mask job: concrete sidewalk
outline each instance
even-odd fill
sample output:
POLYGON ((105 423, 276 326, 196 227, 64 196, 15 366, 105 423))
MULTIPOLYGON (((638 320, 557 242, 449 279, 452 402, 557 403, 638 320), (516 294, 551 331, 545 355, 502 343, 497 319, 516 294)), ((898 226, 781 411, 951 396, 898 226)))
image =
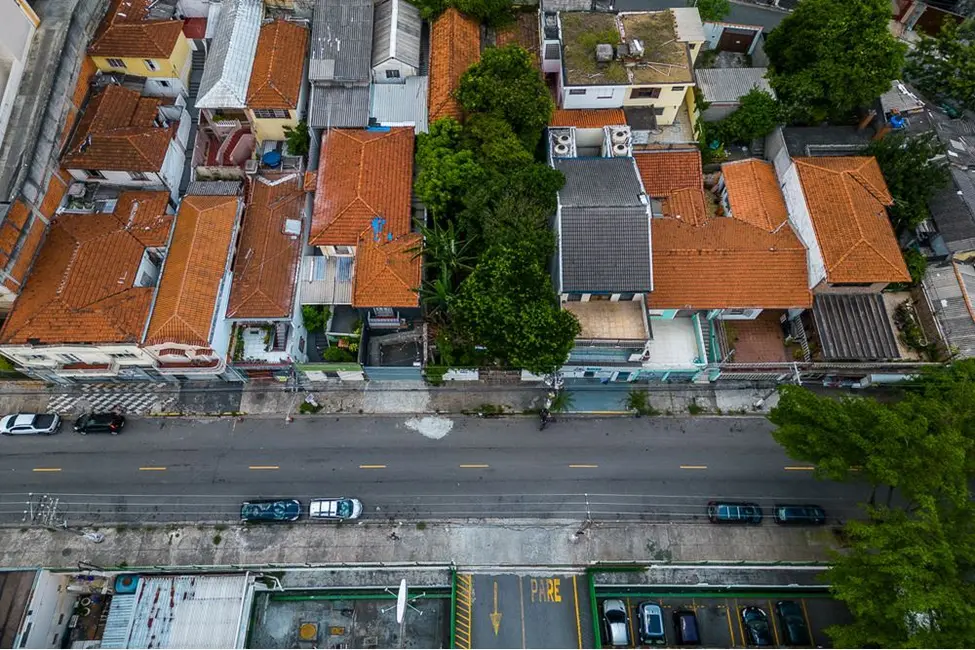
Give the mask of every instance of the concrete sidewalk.
MULTIPOLYGON (((78 414, 86 411, 119 409, 130 414, 151 415, 250 415, 268 416, 294 414, 308 395, 321 407, 320 414, 393 414, 448 413, 522 414, 538 410, 549 390, 542 386, 527 384, 499 386, 473 382, 458 382, 435 388, 422 382, 371 382, 320 384, 297 393, 283 389, 280 384, 153 384, 93 384, 73 386, 45 386, 37 382, 0 382, 0 413, 50 411, 66 414, 78 414)), ((571 413, 627 414, 625 400, 630 390, 647 390, 650 404, 661 414, 701 414, 764 413, 776 403, 777 395, 772 387, 678 384, 596 384, 569 384, 566 389, 572 400, 571 413)))
POLYGON ((306 523, 260 526, 178 526, 102 529, 105 539, 100 545, 87 541, 77 532, 36 528, 0 528, 0 567, 78 568, 80 562, 102 567, 229 566, 264 565, 311 566, 405 562, 452 564, 465 567, 506 566, 581 566, 595 561, 614 562, 825 562, 834 541, 831 530, 766 526, 718 526, 707 524, 663 524, 595 523, 579 536, 581 521, 549 520, 542 522, 497 519, 460 522, 414 522, 366 523, 338 525, 306 523))

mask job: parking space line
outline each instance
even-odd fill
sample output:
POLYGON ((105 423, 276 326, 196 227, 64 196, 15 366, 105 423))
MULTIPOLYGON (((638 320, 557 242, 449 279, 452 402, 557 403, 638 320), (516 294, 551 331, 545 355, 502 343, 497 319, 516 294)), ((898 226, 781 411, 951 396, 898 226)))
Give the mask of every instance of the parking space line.
POLYGON ((385 469, 387 466, 383 464, 368 464, 364 465, 359 465, 359 469, 385 469))
POLYGON ((806 606, 805 597, 799 600, 803 613, 805 620, 806 625, 809 632, 810 640, 814 642, 813 634, 813 630, 806 606))
POLYGON ((686 470, 706 470, 708 465, 680 465, 678 468, 686 470))
POLYGON ((783 470, 790 471, 814 471, 816 468, 813 466, 785 466, 783 470))
POLYGON ((36 472, 62 472, 61 468, 35 468, 31 471, 36 472))
POLYGON ((725 607, 728 625, 731 644, 732 647, 737 647, 737 644, 734 633, 730 610, 731 608, 725 607))
POLYGON ((522 635, 522 646, 523 650, 527 649, 524 606, 524 599, 523 578, 519 574, 518 578, 519 586, 520 610, 522 635))
POLYGON ((578 646, 579 650, 582 650, 583 646, 581 632, 581 621, 579 603, 577 580, 577 576, 573 575, 572 577, 576 624, 577 624, 577 630, 578 646))
POLYGON ((280 470, 279 466, 273 465, 257 465, 253 466, 249 466, 247 469, 256 471, 269 470, 280 470))
POLYGON ((769 606, 768 615, 771 620, 774 638, 776 645, 781 645, 779 634, 777 628, 775 612, 774 611, 771 600, 767 600, 769 606))
POLYGON ((139 467, 140 472, 141 471, 166 471, 167 467, 150 466, 147 466, 143 467, 139 467))
POLYGON ((458 606, 456 611, 454 635, 456 647, 465 650, 471 648, 472 642, 472 616, 473 584, 471 575, 457 573, 457 588, 456 593, 458 606))
POLYGON ((741 610, 739 603, 737 599, 735 599, 735 619, 737 620, 740 634, 741 634, 742 643, 742 647, 748 647, 748 640, 745 634, 744 626, 742 621, 741 610))
POLYGON ((633 609, 629 598, 627 596, 626 601, 627 616, 630 629, 630 640, 633 647, 637 647, 638 643, 636 636, 635 617, 633 614, 633 609))

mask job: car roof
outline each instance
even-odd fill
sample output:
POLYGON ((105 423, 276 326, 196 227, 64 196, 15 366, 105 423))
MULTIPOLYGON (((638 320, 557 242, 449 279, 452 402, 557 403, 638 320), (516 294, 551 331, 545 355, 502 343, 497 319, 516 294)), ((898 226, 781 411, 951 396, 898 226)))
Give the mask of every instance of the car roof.
POLYGON ((36 416, 35 414, 17 414, 11 425, 24 425, 33 423, 36 416))

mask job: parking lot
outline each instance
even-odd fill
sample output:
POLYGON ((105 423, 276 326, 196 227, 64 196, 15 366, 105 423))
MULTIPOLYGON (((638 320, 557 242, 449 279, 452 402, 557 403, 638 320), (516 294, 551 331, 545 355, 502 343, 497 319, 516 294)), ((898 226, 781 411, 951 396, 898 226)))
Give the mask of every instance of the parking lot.
MULTIPOLYGON (((706 647, 748 647, 741 615, 741 609, 751 606, 757 607, 767 613, 774 646, 785 646, 780 623, 774 612, 774 604, 782 599, 798 602, 815 647, 831 647, 830 641, 824 630, 827 626, 849 622, 850 616, 844 605, 823 594, 786 592, 774 593, 730 593, 724 597, 703 593, 696 595, 692 593, 678 594, 646 590, 602 590, 596 594, 601 619, 603 601, 609 598, 618 598, 626 604, 629 619, 630 647, 639 647, 637 613, 640 603, 648 602, 660 605, 663 611, 667 646, 678 646, 672 616, 676 610, 689 610, 696 614, 702 645, 706 647)), ((601 647, 609 647, 604 625, 600 619, 601 647)))

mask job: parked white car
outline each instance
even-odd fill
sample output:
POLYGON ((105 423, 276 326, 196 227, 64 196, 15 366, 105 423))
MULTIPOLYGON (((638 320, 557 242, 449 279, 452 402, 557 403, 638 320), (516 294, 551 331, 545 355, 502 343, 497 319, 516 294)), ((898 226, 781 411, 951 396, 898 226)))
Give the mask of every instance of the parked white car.
POLYGON ((39 414, 21 413, 0 417, 0 434, 5 435, 50 435, 58 432, 62 422, 60 416, 56 414, 39 414))
POLYGON ((359 518, 363 509, 362 503, 358 499, 343 497, 338 498, 327 498, 315 499, 310 502, 309 511, 310 518, 315 519, 340 520, 351 520, 359 518))

